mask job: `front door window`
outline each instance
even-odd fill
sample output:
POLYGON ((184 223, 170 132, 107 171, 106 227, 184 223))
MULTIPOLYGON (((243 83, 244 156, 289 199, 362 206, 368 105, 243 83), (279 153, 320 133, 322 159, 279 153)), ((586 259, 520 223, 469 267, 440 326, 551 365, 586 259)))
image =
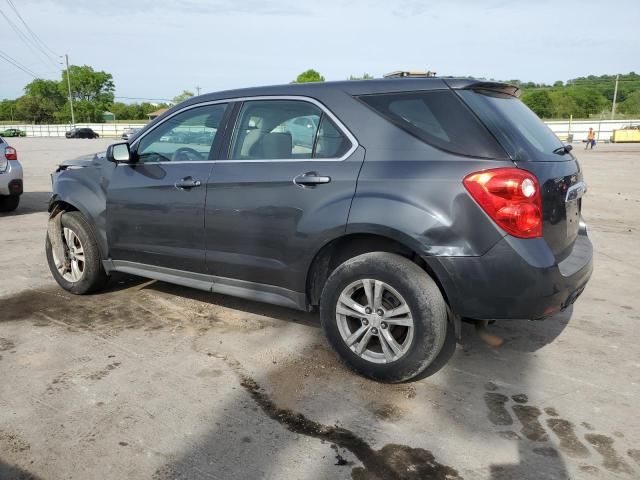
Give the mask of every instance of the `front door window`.
POLYGON ((143 163, 158 162, 171 162, 202 161, 209 160, 214 142, 226 108, 226 104, 215 104, 197 107, 184 111, 166 120, 148 134, 141 139, 137 148, 138 161, 143 163))

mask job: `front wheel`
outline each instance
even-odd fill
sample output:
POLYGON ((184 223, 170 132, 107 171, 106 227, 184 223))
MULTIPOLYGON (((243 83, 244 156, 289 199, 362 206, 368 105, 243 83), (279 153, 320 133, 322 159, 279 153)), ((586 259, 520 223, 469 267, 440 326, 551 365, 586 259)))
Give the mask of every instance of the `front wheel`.
POLYGON ((446 337, 447 325, 447 312, 445 302, 436 284, 423 269, 404 257, 386 252, 372 252, 355 257, 340 265, 331 275, 324 286, 320 307, 322 327, 329 342, 347 366, 365 376, 376 380, 393 383, 406 381, 418 375, 428 367, 441 350, 446 337))
POLYGON ((103 267, 100 251, 90 226, 80 212, 75 211, 62 213, 61 225, 62 229, 61 239, 64 252, 64 258, 58 258, 53 248, 51 240, 47 234, 45 247, 47 260, 51 273, 58 284, 64 289, 75 294, 87 294, 102 289, 107 282, 108 277, 103 267))

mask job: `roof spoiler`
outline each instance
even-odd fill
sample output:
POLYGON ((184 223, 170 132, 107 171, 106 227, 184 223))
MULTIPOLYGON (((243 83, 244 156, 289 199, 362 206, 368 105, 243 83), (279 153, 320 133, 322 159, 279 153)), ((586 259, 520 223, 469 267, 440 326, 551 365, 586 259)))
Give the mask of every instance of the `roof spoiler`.
POLYGON ((517 97, 520 95, 521 91, 517 86, 510 84, 501 82, 489 81, 484 81, 469 79, 446 79, 445 82, 453 89, 462 89, 481 90, 497 92, 498 93, 502 93, 517 97))

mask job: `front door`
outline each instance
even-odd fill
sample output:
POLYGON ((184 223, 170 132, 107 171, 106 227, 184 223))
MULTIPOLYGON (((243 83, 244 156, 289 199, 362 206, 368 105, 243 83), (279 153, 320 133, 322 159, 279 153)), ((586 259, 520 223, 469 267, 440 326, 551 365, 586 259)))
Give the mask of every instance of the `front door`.
POLYGON ((109 184, 107 194, 108 240, 111 259, 201 273, 205 271, 204 211, 206 187, 212 165, 211 161, 217 144, 215 140, 226 109, 225 103, 192 107, 169 117, 135 142, 132 146, 132 163, 117 166, 109 184))
POLYGON ((245 101, 241 106, 226 157, 215 163, 208 183, 205 218, 206 228, 207 262, 210 274, 249 282, 244 288, 252 288, 251 284, 266 284, 297 292, 305 292, 306 268, 314 251, 329 239, 334 238, 344 231, 360 167, 364 158, 364 150, 358 149, 354 138, 322 107, 314 101, 283 99, 245 101))

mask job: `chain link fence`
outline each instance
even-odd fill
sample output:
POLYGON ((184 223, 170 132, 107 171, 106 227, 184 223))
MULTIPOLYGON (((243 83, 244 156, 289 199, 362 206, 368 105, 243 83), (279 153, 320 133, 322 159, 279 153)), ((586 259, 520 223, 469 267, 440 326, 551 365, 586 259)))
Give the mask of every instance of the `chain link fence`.
MULTIPOLYGON (((8 124, 6 125, 0 125, 0 131, 8 129, 18 129, 25 132, 28 137, 64 137, 66 132, 74 127, 70 124, 8 124)), ((102 137, 111 138, 120 138, 124 131, 130 129, 140 129, 146 125, 142 123, 77 123, 74 128, 90 128, 102 137)))

